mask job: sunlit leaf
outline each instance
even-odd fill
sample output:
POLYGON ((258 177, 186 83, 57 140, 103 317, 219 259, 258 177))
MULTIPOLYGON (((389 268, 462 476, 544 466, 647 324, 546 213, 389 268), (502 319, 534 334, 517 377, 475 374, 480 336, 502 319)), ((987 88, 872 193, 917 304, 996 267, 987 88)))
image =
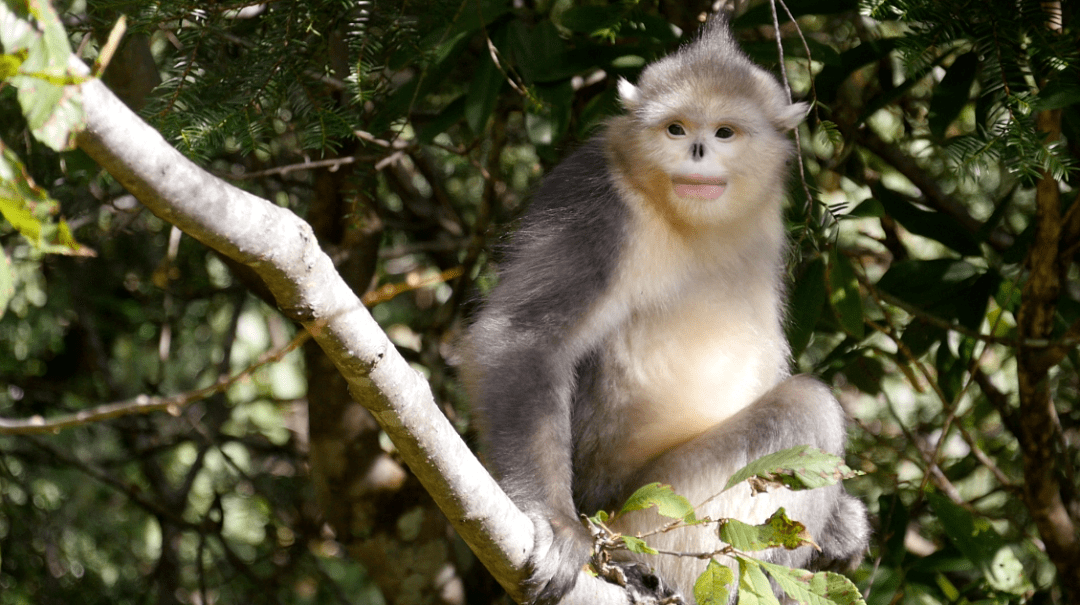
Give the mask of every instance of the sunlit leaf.
POLYGON ((863 474, 851 469, 844 463, 842 458, 807 445, 802 445, 780 451, 760 458, 750 463, 732 475, 726 485, 725 490, 752 477, 757 477, 766 481, 778 483, 792 489, 811 489, 834 484, 842 480, 863 474))
POLYGON ((726 519, 719 524, 718 535, 722 541, 741 551, 758 551, 776 547, 794 549, 807 544, 814 545, 814 541, 803 524, 789 518, 781 507, 762 524, 752 525, 733 519, 726 519))
POLYGON ((800 603, 811 605, 865 605, 861 594, 856 586, 845 576, 832 572, 821 572, 813 573, 800 569, 795 569, 762 561, 761 565, 788 596, 800 603))
POLYGON ((648 546, 648 544, 642 539, 631 536, 624 536, 622 538, 623 543, 630 552, 641 554, 648 554, 653 555, 658 554, 658 551, 648 546))
POLYGON ((629 497, 619 513, 622 513, 656 507, 658 514, 665 517, 683 520, 688 523, 697 523, 693 507, 685 497, 675 493, 670 486, 657 483, 651 483, 640 488, 629 497))
POLYGON ((750 557, 736 556, 735 558, 739 563, 739 585, 738 604, 743 605, 780 605, 768 579, 762 570, 761 561, 750 557))
POLYGON ((734 580, 734 574, 730 568, 719 563, 714 559, 710 559, 705 571, 697 578, 693 589, 694 597, 698 605, 727 605, 729 598, 729 590, 734 580))

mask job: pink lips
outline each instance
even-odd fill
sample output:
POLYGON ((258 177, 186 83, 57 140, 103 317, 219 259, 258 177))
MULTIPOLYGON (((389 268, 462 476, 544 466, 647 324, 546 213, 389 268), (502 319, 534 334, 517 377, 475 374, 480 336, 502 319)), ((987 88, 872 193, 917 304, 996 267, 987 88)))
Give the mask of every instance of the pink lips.
POLYGON ((715 200, 723 194, 726 188, 726 181, 719 177, 706 177, 695 174, 681 175, 672 177, 675 192, 679 197, 715 200))

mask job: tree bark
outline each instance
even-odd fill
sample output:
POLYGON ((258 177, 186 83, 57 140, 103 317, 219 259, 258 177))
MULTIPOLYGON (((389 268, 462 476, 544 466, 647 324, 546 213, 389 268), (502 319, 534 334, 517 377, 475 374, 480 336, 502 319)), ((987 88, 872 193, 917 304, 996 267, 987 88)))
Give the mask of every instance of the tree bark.
MULTIPOLYGON (((1080 540, 1075 519, 1071 518, 1062 496, 1058 464, 1059 423, 1049 384, 1049 371, 1062 359, 1059 354, 1048 355, 1046 350, 1021 347, 1018 351, 1018 374, 1021 428, 1020 440, 1023 454, 1024 481, 1024 499, 1061 581, 1068 593, 1067 602, 1080 604, 1080 540)), ((1059 184, 1048 171, 1044 171, 1036 189, 1036 232, 1026 263, 1029 275, 1022 292, 1022 301, 1017 316, 1019 340, 1046 339, 1052 335, 1057 305, 1064 276, 1065 259, 1060 256, 1062 225, 1059 184)), ((1054 141, 1061 134, 1061 110, 1048 110, 1037 114, 1037 127, 1054 141)))

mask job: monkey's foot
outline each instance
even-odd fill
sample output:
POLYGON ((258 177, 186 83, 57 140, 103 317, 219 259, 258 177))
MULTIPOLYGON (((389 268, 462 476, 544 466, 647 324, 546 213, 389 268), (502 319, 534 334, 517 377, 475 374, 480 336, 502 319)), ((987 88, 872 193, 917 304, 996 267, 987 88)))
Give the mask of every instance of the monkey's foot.
POLYGON ((686 605, 686 601, 682 595, 669 586, 646 565, 637 562, 621 561, 608 561, 601 563, 594 559, 594 565, 600 577, 625 589, 631 604, 636 605, 686 605))

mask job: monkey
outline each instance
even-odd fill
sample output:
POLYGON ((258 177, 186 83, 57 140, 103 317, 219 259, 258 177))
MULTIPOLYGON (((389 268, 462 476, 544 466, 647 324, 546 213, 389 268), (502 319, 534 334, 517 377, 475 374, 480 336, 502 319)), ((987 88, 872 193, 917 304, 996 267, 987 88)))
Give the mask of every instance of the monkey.
MULTIPOLYGON (((742 54, 724 17, 712 17, 693 42, 646 67, 635 84, 621 77, 616 87, 624 111, 543 178, 497 270, 498 281, 467 331, 462 372, 489 467, 505 491, 535 524, 537 537, 525 593, 529 603, 554 604, 570 591, 591 554, 592 537, 578 516, 617 506, 638 487, 658 480, 696 504, 709 500, 697 515, 760 523, 783 505, 791 518, 804 523, 820 548, 769 549, 761 557, 790 566, 823 566, 857 562, 866 548, 869 530, 865 506, 838 485, 807 491, 772 490, 756 496, 735 488, 714 499, 732 473, 760 456, 805 443, 842 457, 846 444, 845 414, 828 387, 809 376, 790 375, 790 351, 784 335, 784 264, 786 241, 782 212, 793 146, 787 133, 801 122, 809 107, 792 102, 776 78, 742 54)), ((707 563, 692 557, 650 557, 655 573, 690 599, 695 579, 707 563)), ((722 547, 713 527, 660 534, 650 539, 651 547, 681 552, 712 552, 722 547)), ((615 529, 630 534, 660 526, 655 513, 641 512, 618 518, 615 529)))

